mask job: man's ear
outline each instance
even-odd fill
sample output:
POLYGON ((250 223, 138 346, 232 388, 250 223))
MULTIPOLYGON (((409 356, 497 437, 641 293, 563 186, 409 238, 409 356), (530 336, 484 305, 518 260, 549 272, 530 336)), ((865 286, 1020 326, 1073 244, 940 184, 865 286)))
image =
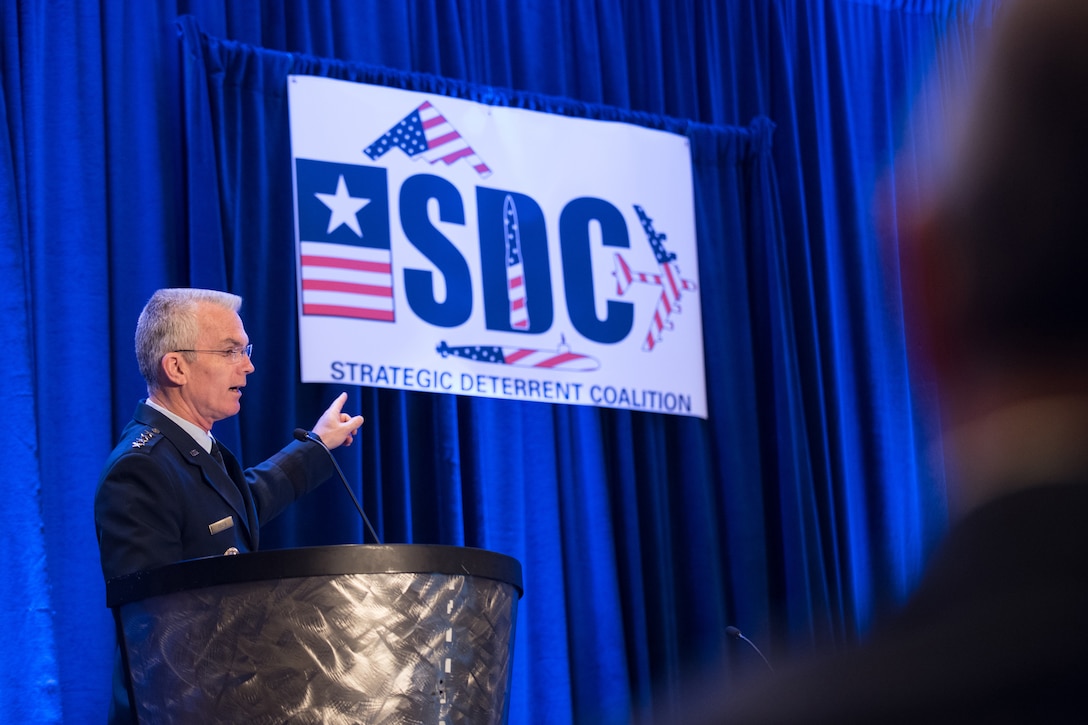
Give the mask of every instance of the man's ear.
POLYGON ((165 355, 160 362, 164 380, 170 384, 176 386, 180 386, 186 384, 189 371, 189 364, 182 353, 170 352, 165 355))

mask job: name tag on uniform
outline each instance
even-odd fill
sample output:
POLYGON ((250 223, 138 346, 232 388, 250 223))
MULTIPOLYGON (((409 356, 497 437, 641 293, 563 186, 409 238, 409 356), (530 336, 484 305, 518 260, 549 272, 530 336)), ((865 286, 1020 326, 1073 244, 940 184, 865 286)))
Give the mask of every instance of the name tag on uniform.
POLYGON ((209 530, 212 535, 214 535, 231 528, 234 526, 233 516, 228 516, 216 522, 209 524, 209 530))

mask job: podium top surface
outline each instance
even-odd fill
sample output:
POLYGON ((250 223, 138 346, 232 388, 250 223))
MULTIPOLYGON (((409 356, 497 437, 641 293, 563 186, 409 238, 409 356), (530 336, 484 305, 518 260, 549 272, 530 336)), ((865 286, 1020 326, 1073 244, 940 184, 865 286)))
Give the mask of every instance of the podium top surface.
POLYGON ((432 573, 490 578, 515 586, 519 596, 523 593, 521 564, 515 558, 486 550, 468 547, 410 544, 386 545, 346 545, 281 549, 187 560, 111 579, 106 584, 107 606, 113 608, 151 597, 218 585, 302 577, 395 573, 432 573))

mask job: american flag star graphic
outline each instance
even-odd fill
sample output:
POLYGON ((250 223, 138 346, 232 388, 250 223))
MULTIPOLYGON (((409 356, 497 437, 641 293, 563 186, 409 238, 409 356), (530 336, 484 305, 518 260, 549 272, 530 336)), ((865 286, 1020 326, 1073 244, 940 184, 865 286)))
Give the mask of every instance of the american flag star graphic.
POLYGON ((391 322, 395 322, 392 256, 384 172, 379 168, 299 159, 296 163, 299 252, 298 265, 303 314, 391 322))

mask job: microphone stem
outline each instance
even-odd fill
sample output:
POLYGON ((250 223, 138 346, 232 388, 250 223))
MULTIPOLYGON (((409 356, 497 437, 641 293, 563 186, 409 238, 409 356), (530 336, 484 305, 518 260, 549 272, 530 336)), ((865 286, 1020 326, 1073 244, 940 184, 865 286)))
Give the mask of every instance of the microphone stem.
POLYGON ((365 513, 363 508, 347 480, 335 457, 332 452, 320 437, 312 431, 307 431, 299 427, 295 430, 294 437, 300 441, 309 441, 319 446, 325 451, 333 465, 338 476, 353 502, 359 514, 374 540, 379 544, 383 543, 365 513))
POLYGON ((369 532, 375 541, 379 544, 383 543, 375 531, 364 511, 362 506, 349 484, 338 463, 330 450, 321 442, 322 447, 327 451, 337 473, 344 485, 369 532))
POLYGON ((748 638, 742 633, 738 632, 737 636, 749 644, 763 660, 770 671, 774 673, 774 668, 758 647, 748 638))
POLYGON ((726 629, 726 634, 730 637, 744 641, 748 645, 761 657, 768 668, 772 672, 774 672, 774 668, 760 649, 735 626, 728 626, 726 629))

